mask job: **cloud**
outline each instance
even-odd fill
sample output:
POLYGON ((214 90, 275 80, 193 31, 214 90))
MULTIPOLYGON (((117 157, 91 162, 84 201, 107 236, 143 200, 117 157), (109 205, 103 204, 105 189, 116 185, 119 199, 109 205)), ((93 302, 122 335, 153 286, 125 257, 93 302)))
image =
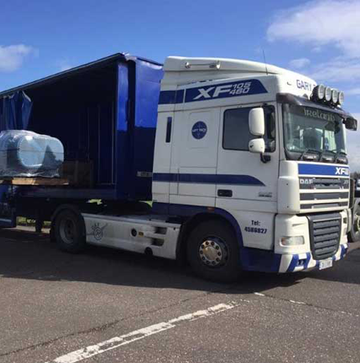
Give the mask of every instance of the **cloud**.
POLYGON ((354 83, 360 81, 360 0, 312 0, 301 5, 279 12, 274 18, 267 30, 267 38, 270 42, 277 41, 289 41, 298 43, 309 46, 312 52, 316 52, 331 51, 333 55, 328 60, 307 69, 307 72, 310 77, 320 82, 348 82, 354 83))
POLYGON ((19 45, 1 46, 0 44, 0 72, 11 72, 15 71, 21 67, 25 59, 26 58, 31 55, 38 56, 38 50, 30 46, 27 46, 23 44, 17 44, 19 45))
POLYGON ((344 94, 352 96, 354 95, 357 96, 360 96, 360 88, 352 88, 354 89, 350 89, 344 92, 346 93, 344 94))
POLYGON ((299 59, 294 59, 289 62, 290 69, 291 68, 296 69, 300 69, 305 67, 309 65, 310 64, 310 60, 307 58, 297 58, 299 59))
POLYGON ((338 82, 355 82, 360 81, 360 59, 347 59, 342 57, 338 57, 326 62, 320 64, 313 69, 309 77, 316 79, 317 81, 338 82))
POLYGON ((269 27, 267 31, 267 37, 269 41, 282 40, 294 41, 295 40, 304 44, 311 44, 315 49, 325 45, 333 45, 339 49, 345 56, 353 58, 360 57, 360 2, 356 0, 315 0, 279 13, 269 27))

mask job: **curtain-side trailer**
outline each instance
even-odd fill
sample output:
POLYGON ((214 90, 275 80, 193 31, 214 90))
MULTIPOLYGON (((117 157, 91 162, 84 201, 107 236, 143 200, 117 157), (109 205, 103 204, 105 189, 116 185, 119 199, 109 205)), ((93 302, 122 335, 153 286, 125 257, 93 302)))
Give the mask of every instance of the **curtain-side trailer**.
MULTIPOLYGON (((9 217, 3 216, 0 222, 4 227, 14 224, 14 216, 18 215, 39 220, 51 220, 59 206, 65 204, 84 205, 88 208, 88 201, 94 199, 102 200, 108 204, 113 204, 119 201, 151 200, 151 175, 160 83, 163 74, 162 65, 142 58, 133 57, 122 54, 115 55, 0 93, 0 104, 19 92, 24 92, 31 99, 32 107, 30 117, 26 123, 16 122, 16 128, 30 130, 40 134, 52 135, 63 142, 65 153, 65 160, 62 174, 70 180, 69 186, 41 186, 43 185, 1 187, 2 194, 8 197, 15 213, 11 212, 7 203, 1 208, 9 217)), ((2 122, 2 127, 15 127, 2 122)))

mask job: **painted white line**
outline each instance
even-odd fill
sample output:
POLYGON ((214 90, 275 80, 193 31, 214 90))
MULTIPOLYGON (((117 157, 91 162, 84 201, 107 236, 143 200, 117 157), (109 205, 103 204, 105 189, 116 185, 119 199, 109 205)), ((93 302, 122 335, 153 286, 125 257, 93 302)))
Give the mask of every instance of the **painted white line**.
MULTIPOLYGON (((289 300, 284 299, 282 300, 287 301, 294 304, 302 305, 306 305, 306 303, 301 301, 289 300)), ((262 293, 256 292, 252 293, 257 296, 265 297, 270 298, 275 298, 275 297, 270 295, 266 295, 262 293)))
POLYGON ((205 310, 201 310, 193 313, 184 315, 168 321, 152 325, 129 333, 118 337, 115 337, 106 341, 81 349, 72 352, 59 357, 52 361, 47 362, 50 363, 75 363, 85 359, 89 358, 134 342, 152 335, 174 328, 182 323, 196 320, 202 318, 208 317, 233 308, 241 304, 238 302, 231 302, 226 304, 219 304, 205 310))
POLYGON ((265 294, 257 292, 254 292, 254 295, 265 297, 265 294))
POLYGON ((291 303, 302 305, 306 305, 306 303, 301 301, 289 300, 291 303))

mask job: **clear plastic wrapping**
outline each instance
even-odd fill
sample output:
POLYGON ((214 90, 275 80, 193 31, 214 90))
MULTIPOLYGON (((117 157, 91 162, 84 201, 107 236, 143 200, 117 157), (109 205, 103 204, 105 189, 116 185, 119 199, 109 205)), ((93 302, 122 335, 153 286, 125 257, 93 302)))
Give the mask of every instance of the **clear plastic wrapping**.
POLYGON ((46 177, 48 178, 59 177, 59 171, 64 159, 64 149, 62 144, 58 139, 45 135, 40 135, 30 131, 20 130, 9 130, 0 132, 0 177, 46 177))

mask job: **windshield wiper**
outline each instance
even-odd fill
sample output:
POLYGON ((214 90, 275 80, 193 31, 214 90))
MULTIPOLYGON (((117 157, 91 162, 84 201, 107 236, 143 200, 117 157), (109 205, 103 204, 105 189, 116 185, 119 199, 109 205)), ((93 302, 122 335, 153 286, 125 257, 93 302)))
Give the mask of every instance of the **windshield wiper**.
POLYGON ((301 160, 304 160, 304 156, 309 152, 314 152, 319 155, 320 160, 321 158, 321 152, 319 150, 310 148, 308 148, 304 151, 303 151, 300 157, 301 160))

